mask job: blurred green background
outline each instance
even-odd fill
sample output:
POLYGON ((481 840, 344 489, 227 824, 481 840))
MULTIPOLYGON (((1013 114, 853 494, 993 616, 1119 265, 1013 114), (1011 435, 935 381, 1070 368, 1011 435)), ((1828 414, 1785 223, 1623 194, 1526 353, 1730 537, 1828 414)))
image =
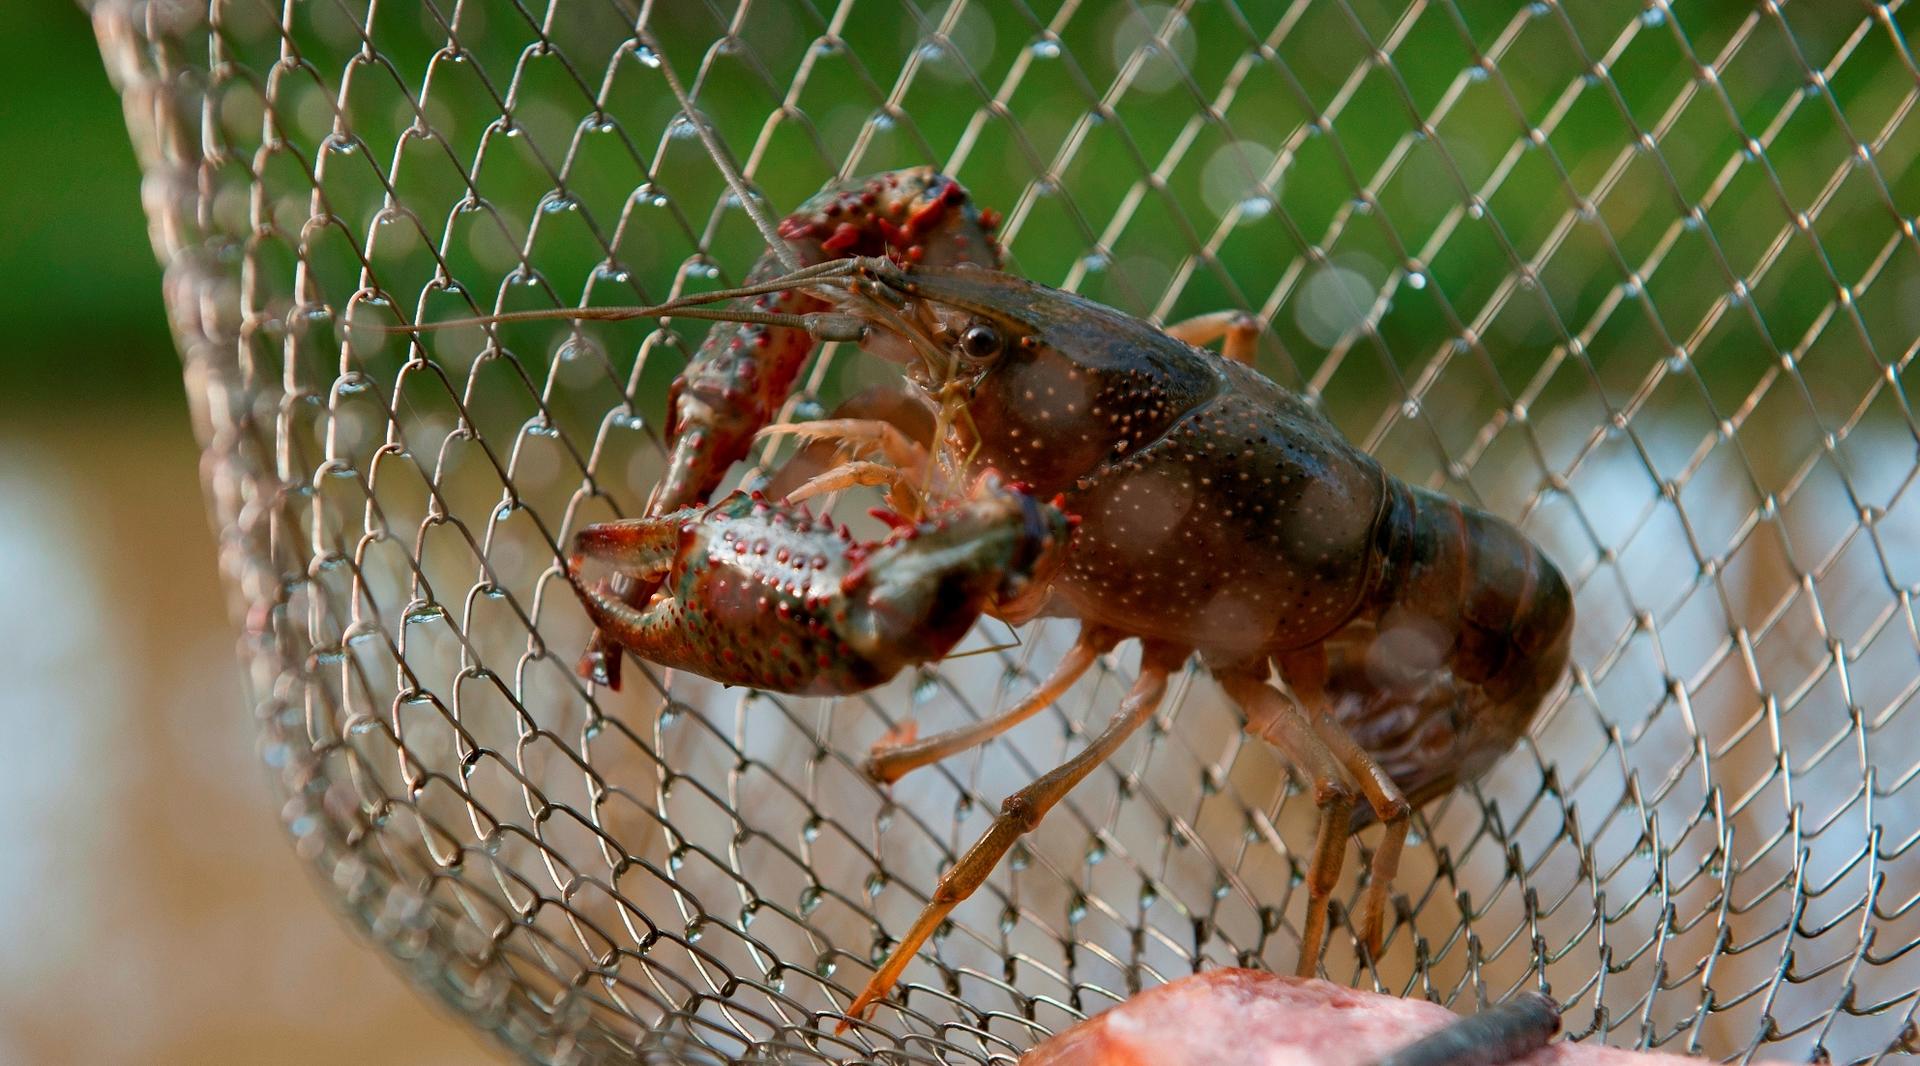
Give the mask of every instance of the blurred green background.
POLYGON ((103 73, 97 44, 85 13, 73 4, 40 0, 11 7, 0 48, 0 92, 4 93, 6 120, 0 123, 0 152, 7 161, 0 205, 0 319, 8 324, 8 340, 0 352, 0 413, 67 411, 75 414, 128 404, 184 412, 176 358, 173 354, 159 288, 160 273, 147 234, 139 193, 139 174, 118 99, 103 73))

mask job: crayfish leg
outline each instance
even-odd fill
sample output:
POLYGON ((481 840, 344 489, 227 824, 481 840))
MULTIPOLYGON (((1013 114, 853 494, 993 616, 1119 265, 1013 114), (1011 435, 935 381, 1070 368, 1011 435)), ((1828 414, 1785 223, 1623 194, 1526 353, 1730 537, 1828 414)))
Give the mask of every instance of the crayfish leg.
POLYGON ((784 498, 787 502, 798 503, 826 494, 858 486, 886 486, 889 491, 889 499, 899 502, 918 501, 910 482, 910 475, 897 468, 869 461, 853 461, 834 468, 817 475, 786 494, 784 498))
POLYGON ((835 442, 843 449, 856 456, 876 452, 904 471, 919 471, 930 461, 926 447, 909 438, 896 426, 882 419, 835 418, 813 421, 772 425, 761 430, 758 436, 791 435, 808 442, 835 442))
POLYGON ((1386 905, 1410 825, 1411 806, 1396 782, 1334 718, 1327 693, 1328 657, 1325 645, 1316 645, 1277 657, 1281 674, 1305 708, 1321 741, 1350 776, 1382 825, 1384 834, 1379 848, 1374 851, 1359 910, 1359 933, 1370 954, 1378 956, 1384 943, 1386 905))
POLYGON ((1058 699, 1089 669, 1099 656, 1112 649, 1118 637, 1110 632, 1087 627, 1051 674, 1023 699, 1001 714, 922 739, 895 740, 890 737, 874 744, 864 768, 868 776, 878 783, 892 783, 909 772, 984 743, 1023 722, 1058 699))
POLYGON ((1229 360, 1251 366, 1255 359, 1260 323, 1257 318, 1243 311, 1230 310, 1202 315, 1166 326, 1163 330, 1167 335, 1197 347, 1204 347, 1216 340, 1224 339, 1222 354, 1229 360))
POLYGON ((1343 867, 1346 843, 1351 833, 1351 812, 1357 797, 1337 758, 1321 738, 1307 714, 1265 682, 1264 669, 1220 675, 1219 680, 1226 692, 1243 710, 1249 731, 1275 745, 1304 777, 1308 777, 1319 819, 1315 844, 1304 879, 1310 894, 1296 972, 1300 977, 1314 977, 1327 936, 1329 901, 1343 867))
POLYGON ((1100 735, 1078 754, 1005 799, 994 823, 959 861, 942 876, 927 906, 849 1007, 836 1032, 842 1032, 889 992, 917 952, 959 903, 968 898, 986 879, 1017 840, 1037 826, 1053 806, 1102 763, 1114 755, 1132 734, 1153 715, 1162 701, 1170 672, 1187 658, 1191 649, 1148 643, 1136 681, 1100 735))

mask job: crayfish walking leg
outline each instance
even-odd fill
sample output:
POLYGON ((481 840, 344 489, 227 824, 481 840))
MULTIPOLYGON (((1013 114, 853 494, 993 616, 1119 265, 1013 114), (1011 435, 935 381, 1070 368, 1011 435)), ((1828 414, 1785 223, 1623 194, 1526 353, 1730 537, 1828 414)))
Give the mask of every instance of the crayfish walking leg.
POLYGON ((1045 680, 1021 701, 999 715, 921 739, 915 739, 910 723, 899 735, 891 735, 874 744, 865 767, 868 776, 879 783, 892 783, 911 771, 983 743, 1020 724, 1054 702, 1072 686, 1098 658, 1117 643, 1118 633, 1086 626, 1073 647, 1045 680))
POLYGON ((1358 932, 1369 952, 1377 955, 1383 946, 1387 897, 1393 883, 1410 824, 1411 806, 1393 779, 1333 717, 1326 691, 1327 660, 1323 645, 1279 657, 1282 676, 1306 706, 1317 736, 1357 785, 1385 832, 1372 860, 1360 908, 1358 932))
POLYGON ((836 1029, 841 1031, 889 992, 916 953, 958 904, 968 898, 985 880, 1018 839, 1040 824, 1045 815, 1095 768, 1113 756, 1156 711, 1164 695, 1169 674, 1190 656, 1190 649, 1151 641, 1144 646, 1139 676, 1104 730, 1080 753, 1007 798, 998 817, 971 849, 942 876, 926 908, 845 1012, 847 1016, 836 1029))
POLYGON ((1325 689, 1325 650, 1317 646, 1277 656, 1281 672, 1303 707, 1295 705, 1266 683, 1261 669, 1223 674, 1219 681, 1246 716, 1248 730, 1274 744, 1309 781, 1320 820, 1306 878, 1310 898, 1296 973, 1313 977, 1326 939, 1329 901, 1344 862, 1345 844, 1350 836, 1357 789, 1385 830, 1385 837, 1374 855, 1360 909, 1360 936, 1369 951, 1376 954, 1382 947, 1387 896, 1397 870, 1410 820, 1410 806, 1393 780, 1331 716, 1325 689))
POLYGON ((1241 311, 1224 311, 1199 316, 1165 327, 1166 335, 1198 347, 1203 347, 1218 339, 1223 339, 1222 354, 1230 360, 1248 366, 1253 365, 1260 326, 1258 318, 1241 311))

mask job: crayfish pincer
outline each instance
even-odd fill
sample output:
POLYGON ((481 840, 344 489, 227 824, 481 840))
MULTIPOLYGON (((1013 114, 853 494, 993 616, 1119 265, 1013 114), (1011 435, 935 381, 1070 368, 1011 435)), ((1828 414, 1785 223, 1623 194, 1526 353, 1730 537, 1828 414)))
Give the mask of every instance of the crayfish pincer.
POLYGON ((589 614, 599 629, 648 661, 733 684, 804 695, 842 695, 885 683, 903 667, 944 657, 991 604, 1014 601, 1034 580, 1048 577, 1066 543, 1071 523, 1057 507, 1001 487, 990 475, 981 480, 971 498, 947 503, 918 522, 897 518, 891 532, 879 542, 855 542, 847 529, 797 506, 738 491, 710 508, 686 508, 666 515, 589 526, 576 537, 571 573, 589 614), (602 586, 583 584, 577 575, 588 558, 661 590, 643 608, 631 605, 602 586))

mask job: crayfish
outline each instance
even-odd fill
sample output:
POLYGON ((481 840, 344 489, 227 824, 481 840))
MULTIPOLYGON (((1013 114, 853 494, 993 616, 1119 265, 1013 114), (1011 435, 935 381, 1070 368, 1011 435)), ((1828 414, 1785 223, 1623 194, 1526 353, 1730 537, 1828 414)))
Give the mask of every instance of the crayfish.
POLYGON ((1238 314, 1215 314, 1166 328, 1000 270, 990 223, 952 180, 922 168, 830 188, 777 228, 787 247, 739 288, 647 308, 562 310, 547 316, 571 319, 681 315, 723 319, 674 388, 670 469, 645 518, 587 527, 578 534, 569 573, 601 636, 583 669, 611 681, 605 638, 644 659, 727 683, 804 694, 852 694, 948 653, 983 613, 1016 625, 1044 615, 1079 620, 1076 646, 1030 696, 1000 716, 944 734, 883 740, 867 765, 880 783, 984 741, 1043 709, 1122 639, 1143 646, 1139 675, 1104 729, 1081 752, 1010 796, 986 834, 941 878, 930 902, 846 1012, 856 1018, 887 993, 922 944, 1050 809, 1155 714, 1172 673, 1196 653, 1244 715, 1247 730, 1279 748, 1306 782, 1321 816, 1305 879, 1310 896, 1298 971, 1316 970, 1348 835, 1372 818, 1384 824, 1357 914, 1361 942, 1377 954, 1384 938, 1387 899, 1415 807, 1482 773, 1522 735, 1566 665, 1574 611, 1568 584, 1544 555, 1508 522, 1392 477, 1304 400, 1252 369, 1258 323, 1238 314), (902 366, 914 403, 776 430, 834 442, 862 457, 805 479, 788 497, 735 493, 708 507, 705 498, 773 417, 813 344, 848 341, 902 366), (894 530, 878 543, 860 543, 794 498, 853 484, 884 486, 894 530), (579 573, 586 558, 612 566, 623 586, 590 585, 579 573), (714 310, 694 306, 723 297, 751 302, 714 310))

